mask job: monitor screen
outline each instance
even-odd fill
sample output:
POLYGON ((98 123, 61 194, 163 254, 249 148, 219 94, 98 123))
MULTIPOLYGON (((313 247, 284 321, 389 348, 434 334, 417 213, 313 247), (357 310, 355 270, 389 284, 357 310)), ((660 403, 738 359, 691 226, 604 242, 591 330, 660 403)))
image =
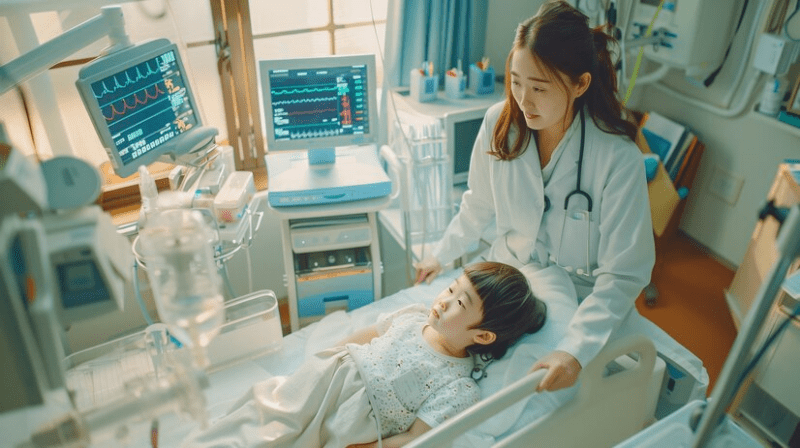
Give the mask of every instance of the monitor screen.
POLYGON ((165 154, 180 155, 193 148, 186 147, 186 132, 201 126, 201 120, 195 109, 195 104, 176 45, 164 39, 159 39, 130 47, 97 59, 81 69, 77 85, 93 123, 117 174, 124 178, 136 172, 138 166, 150 164, 165 154))
POLYGON ((325 57, 260 61, 261 82, 263 97, 268 150, 317 149, 374 143, 377 139, 377 130, 374 55, 331 56, 325 57))

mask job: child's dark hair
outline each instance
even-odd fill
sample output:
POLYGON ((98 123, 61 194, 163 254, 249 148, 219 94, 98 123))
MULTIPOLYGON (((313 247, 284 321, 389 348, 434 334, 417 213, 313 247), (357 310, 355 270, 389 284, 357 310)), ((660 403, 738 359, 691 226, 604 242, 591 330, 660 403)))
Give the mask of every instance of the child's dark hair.
POLYGON ((482 322, 475 327, 495 333, 496 337, 495 341, 489 345, 474 344, 466 349, 474 354, 489 355, 493 359, 498 359, 505 355, 509 347, 518 341, 523 335, 537 332, 544 324, 546 316, 546 304, 535 297, 526 278, 518 269, 502 263, 494 262, 480 262, 464 267, 464 273, 482 300, 483 316, 482 322))

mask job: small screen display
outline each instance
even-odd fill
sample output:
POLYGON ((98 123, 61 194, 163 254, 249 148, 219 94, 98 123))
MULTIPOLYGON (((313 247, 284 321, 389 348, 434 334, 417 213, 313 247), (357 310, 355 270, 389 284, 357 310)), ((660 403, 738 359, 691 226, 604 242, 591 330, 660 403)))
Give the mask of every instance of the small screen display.
POLYGON ((123 165, 127 165, 138 158, 198 124, 174 50, 171 50, 91 84, 91 89, 97 101, 123 165))
POLYGON ((269 70, 270 90, 269 95, 272 108, 272 118, 275 141, 320 138, 365 134, 369 133, 368 104, 367 66, 363 65, 311 69, 285 70, 269 70))

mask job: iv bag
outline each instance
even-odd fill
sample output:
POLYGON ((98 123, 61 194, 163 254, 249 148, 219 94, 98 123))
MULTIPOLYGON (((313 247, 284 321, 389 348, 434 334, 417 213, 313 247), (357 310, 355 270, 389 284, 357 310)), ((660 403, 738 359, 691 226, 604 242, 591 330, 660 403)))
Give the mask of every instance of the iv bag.
POLYGON ((203 367, 207 364, 204 348, 219 331, 224 319, 224 301, 221 291, 221 280, 213 256, 214 233, 197 210, 176 209, 158 212, 148 219, 148 226, 142 231, 140 236, 145 264, 160 318, 180 341, 192 346, 196 361, 203 367))

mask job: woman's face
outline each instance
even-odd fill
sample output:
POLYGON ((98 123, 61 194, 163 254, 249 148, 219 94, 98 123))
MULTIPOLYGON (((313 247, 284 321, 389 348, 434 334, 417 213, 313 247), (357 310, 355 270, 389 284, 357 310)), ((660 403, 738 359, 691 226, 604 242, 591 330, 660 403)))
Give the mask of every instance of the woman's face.
POLYGON ((526 124, 530 129, 539 130, 564 132, 571 122, 572 114, 572 106, 574 99, 585 91, 588 86, 574 85, 565 75, 558 73, 567 89, 563 88, 561 83, 540 67, 530 50, 524 48, 513 51, 510 68, 512 95, 525 117, 526 124))

